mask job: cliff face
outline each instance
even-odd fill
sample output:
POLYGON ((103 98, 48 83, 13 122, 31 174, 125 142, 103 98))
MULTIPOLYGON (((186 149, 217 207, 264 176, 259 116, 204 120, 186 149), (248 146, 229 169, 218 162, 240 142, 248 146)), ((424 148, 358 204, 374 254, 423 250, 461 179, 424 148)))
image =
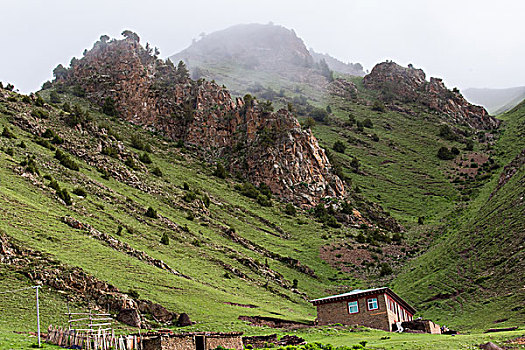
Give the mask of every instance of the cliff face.
POLYGON ((490 129, 497 128, 500 124, 499 120, 491 117, 483 107, 472 105, 456 90, 448 90, 443 83, 441 79, 431 77, 430 81, 426 81, 426 76, 423 70, 411 67, 405 68, 391 61, 387 61, 376 65, 370 73, 363 78, 364 86, 370 89, 381 90, 386 95, 409 102, 417 102, 427 106, 434 111, 440 112, 446 115, 454 122, 460 124, 465 124, 473 128, 482 129, 490 129))
POLYGON ((110 98, 115 104, 119 116, 131 122, 157 131, 174 140, 180 140, 203 150, 214 160, 221 158, 228 160, 230 171, 238 172, 255 184, 266 183, 277 196, 304 206, 316 205, 323 197, 344 197, 345 191, 342 181, 331 172, 331 166, 323 150, 309 130, 302 130, 296 118, 286 110, 273 111, 270 106, 260 105, 253 99, 232 98, 228 90, 211 82, 200 80, 196 82, 189 79, 184 66, 174 67, 171 63, 158 59, 140 45, 136 37, 122 40, 100 41, 80 60, 76 60, 66 72, 57 76, 55 82, 78 87, 84 91, 88 99, 102 106, 110 98))

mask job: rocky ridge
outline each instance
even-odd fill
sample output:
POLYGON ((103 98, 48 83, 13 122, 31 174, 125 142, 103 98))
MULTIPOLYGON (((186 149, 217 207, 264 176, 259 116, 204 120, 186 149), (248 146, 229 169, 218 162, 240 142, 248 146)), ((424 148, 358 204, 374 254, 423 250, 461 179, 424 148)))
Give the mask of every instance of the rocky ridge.
POLYGON ((421 69, 416 69, 411 65, 407 68, 403 67, 392 61, 386 61, 376 65, 369 74, 364 77, 363 83, 366 88, 382 91, 382 98, 388 102, 393 99, 397 99, 407 102, 417 102, 426 106, 432 110, 447 115, 454 123, 467 125, 472 128, 481 129, 493 129, 499 127, 500 121, 490 116, 483 107, 470 104, 461 94, 458 89, 448 90, 441 79, 432 77, 427 82, 425 72, 421 69))
POLYGON ((194 81, 190 79, 183 63, 176 67, 169 61, 163 61, 157 58, 149 47, 144 48, 140 45, 138 36, 133 33, 122 40, 109 40, 102 38, 79 60, 73 60, 70 68, 55 70, 55 86, 62 84, 80 89, 89 100, 100 105, 114 104, 119 116, 133 123, 161 133, 172 140, 181 141, 204 151, 212 162, 222 159, 227 162, 230 171, 238 173, 257 185, 263 183, 282 199, 304 206, 316 205, 323 197, 335 197, 342 198, 346 192, 341 179, 332 173, 330 162, 310 130, 303 130, 294 116, 286 110, 273 111, 271 106, 259 103, 248 96, 244 98, 233 98, 225 88, 204 80, 194 81))

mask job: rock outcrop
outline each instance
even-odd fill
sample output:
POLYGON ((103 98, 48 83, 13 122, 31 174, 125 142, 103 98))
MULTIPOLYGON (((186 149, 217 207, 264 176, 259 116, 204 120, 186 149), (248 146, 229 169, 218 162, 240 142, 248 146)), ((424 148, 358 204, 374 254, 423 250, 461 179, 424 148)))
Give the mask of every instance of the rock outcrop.
POLYGON ((364 77, 363 83, 366 88, 382 91, 385 99, 396 99, 408 102, 417 102, 422 104, 433 110, 444 114, 453 122, 459 124, 463 124, 476 129, 493 129, 498 127, 500 123, 496 118, 491 117, 483 107, 472 105, 465 99, 457 89, 449 90, 446 88, 441 79, 431 77, 429 82, 426 80, 426 76, 423 70, 414 68, 410 65, 407 69, 391 61, 386 61, 375 66, 370 73, 364 77))
POLYGON ((73 60, 70 69, 55 71, 55 84, 64 84, 85 93, 86 97, 101 106, 114 105, 119 116, 133 123, 161 133, 172 140, 181 140, 210 156, 210 161, 224 159, 228 161, 230 171, 240 174, 256 185, 264 183, 280 198, 304 206, 316 205, 323 197, 342 197, 346 194, 343 183, 331 170, 330 162, 310 130, 303 130, 294 116, 286 110, 273 111, 272 107, 266 104, 260 104, 253 98, 232 98, 228 90, 212 82, 191 80, 184 65, 180 64, 176 67, 169 61, 162 61, 141 46, 134 35, 122 40, 99 41, 79 60, 73 60))

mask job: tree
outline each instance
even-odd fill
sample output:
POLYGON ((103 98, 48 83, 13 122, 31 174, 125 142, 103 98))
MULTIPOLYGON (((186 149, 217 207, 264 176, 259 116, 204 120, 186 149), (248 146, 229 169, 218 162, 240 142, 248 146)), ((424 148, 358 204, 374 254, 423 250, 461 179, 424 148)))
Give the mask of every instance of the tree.
POLYGON ((224 166, 219 162, 218 162, 216 166, 216 168, 213 174, 213 175, 222 179, 225 179, 227 176, 228 175, 226 170, 224 166))
POLYGON ((149 207, 146 212, 145 214, 147 217, 154 218, 158 218, 158 216, 157 212, 154 208, 150 207, 149 207))
POLYGON ((316 123, 314 119, 310 117, 307 117, 303 124, 303 129, 310 129, 316 125, 316 123))
POLYGON ((354 157, 350 163, 350 165, 353 169, 354 172, 357 173, 359 172, 359 168, 360 166, 359 161, 358 159, 354 157))
POLYGON ((314 108, 312 112, 311 113, 311 117, 316 121, 320 122, 324 122, 325 120, 328 116, 328 114, 326 110, 319 108, 314 108))
POLYGON ((165 245, 169 245, 169 235, 168 237, 167 233, 163 233, 162 237, 161 238, 160 243, 165 245))
POLYGON ((380 112, 384 112, 385 111, 385 107, 383 103, 381 101, 377 100, 373 103, 372 110, 380 112))
POLYGON ((64 79, 67 75, 67 70, 62 64, 58 64, 53 71, 53 73, 54 77, 58 80, 60 79, 64 79))
POLYGON ((333 73, 330 69, 324 58, 318 63, 318 66, 320 70, 321 75, 322 75, 327 78, 330 82, 334 80, 333 73))
POLYGON ((345 152, 346 146, 342 141, 338 140, 334 142, 333 148, 336 152, 343 153, 345 152))
POLYGON ((108 35, 101 35, 100 37, 100 41, 105 44, 110 38, 108 35))
POLYGON ((450 160, 455 158, 455 156, 448 148, 443 146, 438 150, 437 155, 438 158, 444 160, 450 160))
POLYGON ((118 112, 117 111, 115 104, 115 101, 110 97, 106 97, 106 98, 102 107, 102 112, 107 115, 112 116, 116 116, 118 112))
POLYGON ((127 39, 129 39, 136 42, 140 42, 140 37, 135 33, 129 30, 125 30, 120 34, 122 35, 127 39))
POLYGON ((177 66, 177 75, 180 80, 187 79, 189 78, 189 72, 187 68, 185 63, 181 60, 180 60, 177 66))
POLYGON ((326 108, 327 113, 330 114, 332 113, 332 110, 330 105, 327 105, 326 108))
POLYGON ((284 210, 284 213, 288 215, 295 216, 296 216, 296 210, 295 206, 291 203, 287 203, 284 210))

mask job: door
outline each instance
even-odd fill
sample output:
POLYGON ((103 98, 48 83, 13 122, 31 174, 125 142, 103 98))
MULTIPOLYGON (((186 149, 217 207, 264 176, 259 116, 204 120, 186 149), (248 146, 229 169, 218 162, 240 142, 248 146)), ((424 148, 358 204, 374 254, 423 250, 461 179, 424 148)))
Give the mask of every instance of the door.
POLYGON ((195 336, 195 340, 196 350, 205 350, 205 343, 204 336, 195 336))

